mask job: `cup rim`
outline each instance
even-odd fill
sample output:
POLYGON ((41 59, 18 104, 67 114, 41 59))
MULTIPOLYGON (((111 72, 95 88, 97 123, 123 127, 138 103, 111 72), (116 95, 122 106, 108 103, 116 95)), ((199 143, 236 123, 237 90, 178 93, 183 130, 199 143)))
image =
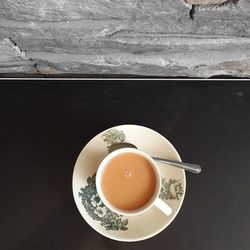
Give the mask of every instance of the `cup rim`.
POLYGON ((158 166, 151 156, 144 152, 138 149, 132 148, 123 148, 121 149, 115 150, 115 151, 107 155, 102 161, 99 166, 97 170, 96 177, 96 186, 97 192, 101 200, 107 208, 116 213, 127 216, 135 216, 145 212, 151 208, 154 204, 160 193, 161 187, 161 176, 160 171, 158 166), (134 153, 139 155, 149 161, 154 170, 156 178, 156 188, 154 193, 149 201, 143 206, 142 207, 135 210, 129 211, 123 210, 116 207, 111 204, 106 198, 102 191, 101 184, 101 176, 104 169, 108 162, 113 158, 118 155, 123 153, 134 153))

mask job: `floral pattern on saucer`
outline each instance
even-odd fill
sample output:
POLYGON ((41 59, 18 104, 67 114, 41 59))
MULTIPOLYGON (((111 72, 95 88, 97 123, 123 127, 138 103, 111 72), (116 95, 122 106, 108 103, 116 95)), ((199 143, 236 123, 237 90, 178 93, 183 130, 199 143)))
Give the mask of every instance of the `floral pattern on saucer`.
POLYGON ((103 140, 103 141, 107 143, 107 147, 111 146, 111 145, 124 142, 126 139, 126 137, 123 131, 115 129, 109 129, 108 131, 104 132, 102 136, 103 140))
POLYGON ((116 213, 111 212, 102 202, 98 194, 96 189, 95 178, 95 173, 92 177, 88 177, 87 181, 88 185, 80 189, 79 196, 81 199, 82 203, 86 210, 89 216, 94 220, 100 221, 100 224, 105 227, 106 230, 127 230, 128 228, 126 227, 128 223, 128 220, 122 218, 123 216, 116 213))
POLYGON ((160 198, 163 200, 179 200, 180 198, 180 196, 182 196, 184 192, 182 185, 181 180, 171 179, 167 182, 164 177, 163 179, 162 177, 162 186, 161 191, 159 197, 160 198))
MULTIPOLYGON (((95 174, 91 177, 90 175, 87 179, 87 186, 81 188, 78 194, 85 209, 87 213, 93 220, 100 221, 100 225, 104 227, 107 230, 112 230, 116 231, 120 230, 124 231, 128 230, 129 221, 122 216, 109 210, 102 202, 98 194, 96 189, 95 178, 95 174)), ((172 178, 168 181, 164 178, 162 178, 162 185, 161 192, 159 196, 162 200, 179 200, 184 192, 181 180, 172 179, 172 178)), ((102 134, 103 141, 107 143, 107 147, 111 146, 112 144, 124 142, 126 139, 124 132, 113 128, 107 131, 102 134)))

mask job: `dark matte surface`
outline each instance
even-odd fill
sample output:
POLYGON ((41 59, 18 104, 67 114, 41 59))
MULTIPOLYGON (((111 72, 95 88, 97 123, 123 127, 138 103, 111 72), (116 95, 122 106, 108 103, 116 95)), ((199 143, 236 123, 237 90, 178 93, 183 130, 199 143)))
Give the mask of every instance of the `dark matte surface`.
POLYGON ((166 84, 166 82, 109 82, 88 82, 84 84, 68 82, 59 83, 35 82, 30 81, 26 84, 0 84, 0 140, 1 164, 0 185, 1 202, 0 211, 0 249, 40 250, 86 249, 135 250, 139 249, 204 250, 250 250, 250 170, 249 163, 250 141, 250 85, 246 83, 194 83, 166 84), (144 125, 156 130, 166 136, 175 146, 184 161, 200 163, 203 167, 202 175, 187 174, 187 191, 183 206, 179 214, 169 228, 153 238, 145 241, 134 243, 125 243, 109 240, 96 233, 82 218, 74 203, 71 188, 71 181, 74 164, 77 156, 85 144, 100 131, 112 126, 127 123, 144 125))

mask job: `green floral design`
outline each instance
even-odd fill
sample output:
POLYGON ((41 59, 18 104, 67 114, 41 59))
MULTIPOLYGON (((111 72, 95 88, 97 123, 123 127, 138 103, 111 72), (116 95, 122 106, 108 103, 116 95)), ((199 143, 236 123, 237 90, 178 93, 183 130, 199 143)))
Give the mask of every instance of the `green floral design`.
POLYGON ((164 177, 162 180, 162 186, 161 191, 159 197, 164 200, 179 200, 180 198, 183 194, 184 193, 181 180, 171 179, 167 182, 164 177))
MULTIPOLYGON (((97 192, 96 187, 95 181, 96 173, 92 177, 88 177, 87 182, 87 186, 80 189, 79 196, 83 205, 85 208, 88 214, 93 220, 100 221, 101 226, 105 227, 106 230, 113 230, 117 231, 120 230, 124 231, 128 229, 127 224, 128 226, 128 219, 124 219, 123 216, 116 213, 111 212, 102 202, 97 192)), ((162 182, 162 188, 159 197, 164 200, 179 200, 182 195, 184 193, 181 181, 174 179, 170 179, 168 183, 163 177, 162 182)))
POLYGON ((105 227, 106 230, 127 230, 128 220, 123 218, 123 216, 112 212, 103 204, 97 192, 96 188, 95 179, 96 175, 95 174, 91 177, 88 177, 87 182, 87 186, 84 187, 80 189, 79 196, 81 199, 81 201, 87 212, 90 217, 94 220, 100 221, 100 224, 105 227))
POLYGON ((107 147, 111 146, 113 144, 121 143, 125 141, 126 137, 123 131, 115 129, 109 129, 109 130, 104 133, 103 133, 102 137, 105 138, 102 140, 107 143, 107 147))

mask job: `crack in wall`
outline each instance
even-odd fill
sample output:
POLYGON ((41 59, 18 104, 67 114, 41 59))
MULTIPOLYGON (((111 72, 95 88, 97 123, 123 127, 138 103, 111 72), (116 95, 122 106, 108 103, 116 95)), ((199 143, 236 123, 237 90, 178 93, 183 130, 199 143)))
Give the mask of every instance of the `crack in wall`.
POLYGON ((197 9, 207 10, 214 9, 219 9, 217 10, 224 9, 230 9, 236 7, 238 2, 240 1, 238 0, 226 0, 228 1, 219 4, 215 4, 203 5, 197 5, 197 9))
POLYGON ((8 38, 3 39, 4 44, 5 44, 13 49, 14 53, 20 57, 24 59, 26 59, 26 51, 21 49, 12 38, 8 37, 8 38))
POLYGON ((194 20, 194 16, 196 8, 196 5, 192 5, 192 6, 189 12, 189 16, 191 20, 194 20))
POLYGON ((3 39, 4 43, 5 44, 11 48, 12 48, 14 52, 17 56, 22 58, 23 59, 28 60, 32 62, 32 65, 36 71, 39 75, 43 75, 45 78, 45 75, 40 72, 38 68, 38 64, 31 58, 27 58, 26 54, 26 50, 21 49, 21 47, 19 47, 17 43, 10 37, 3 39))
POLYGON ((230 9, 237 6, 239 0, 227 0, 227 1, 217 4, 192 4, 191 8, 189 12, 189 16, 191 20, 194 20, 194 16, 197 10, 204 10, 219 9, 217 10, 224 9, 230 9))

